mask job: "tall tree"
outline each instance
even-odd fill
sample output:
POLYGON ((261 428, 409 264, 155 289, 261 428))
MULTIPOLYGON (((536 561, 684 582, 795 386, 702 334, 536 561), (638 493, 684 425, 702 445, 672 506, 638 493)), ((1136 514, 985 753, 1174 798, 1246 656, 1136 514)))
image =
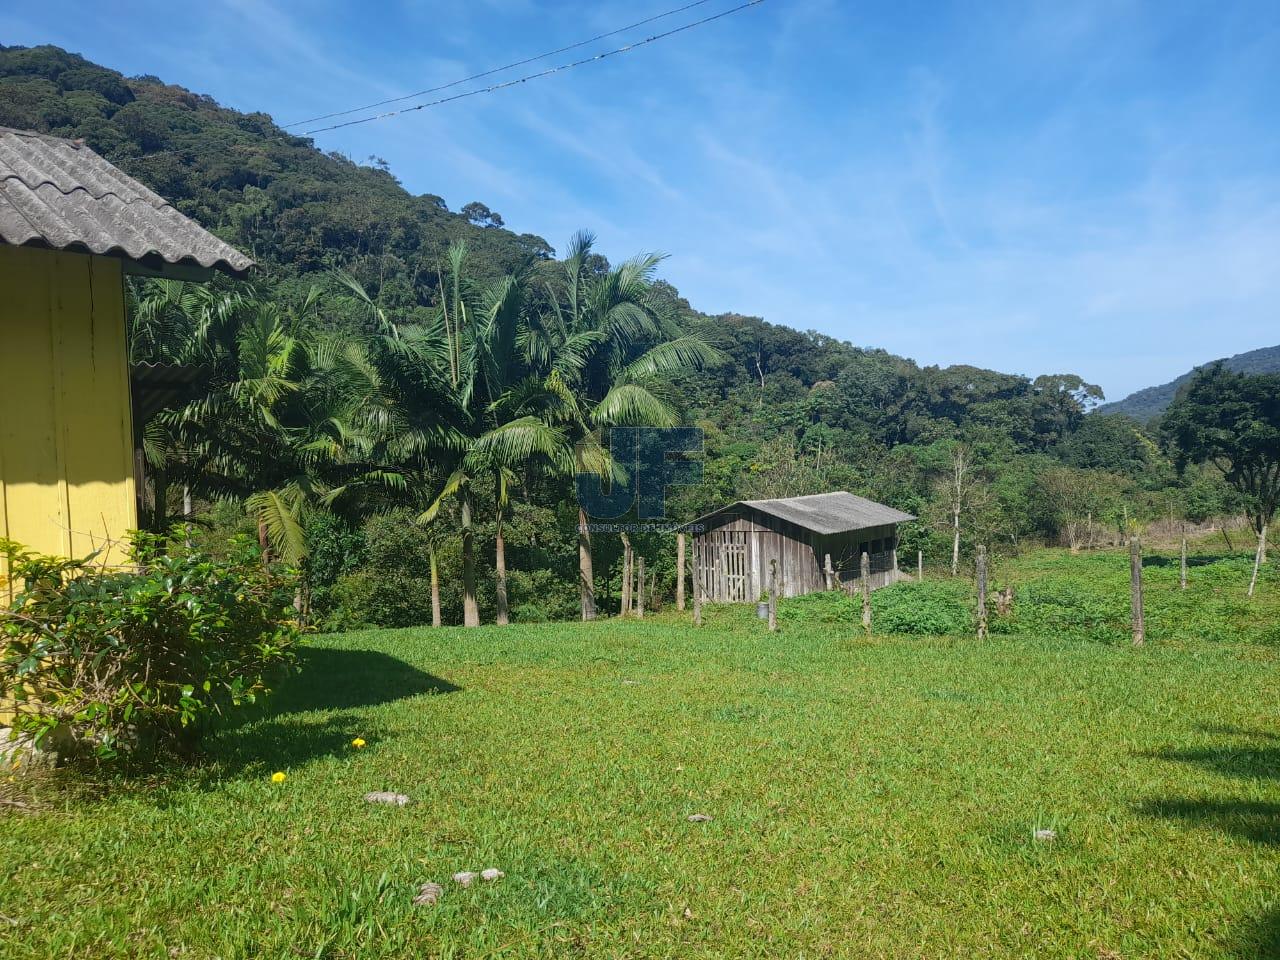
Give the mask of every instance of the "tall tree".
MULTIPOLYGON (((574 471, 620 477, 604 446, 603 431, 616 426, 674 427, 680 419, 672 378, 721 362, 724 356, 698 333, 684 330, 668 310, 669 304, 653 296, 654 274, 663 257, 655 254, 640 255, 613 268, 593 253, 594 235, 583 230, 572 238, 567 256, 546 291, 545 304, 529 333, 529 357, 543 371, 544 415, 563 430, 575 452, 574 471)), ((584 507, 578 506, 579 583, 582 620, 592 620, 597 616, 590 521, 584 507)))
POLYGON ((506 571, 504 524, 510 490, 522 469, 541 456, 562 470, 570 457, 563 433, 530 411, 531 394, 526 388, 529 373, 520 346, 527 338, 525 302, 527 286, 524 273, 509 274, 493 284, 480 285, 469 274, 467 247, 457 243, 448 250, 447 267, 440 271, 444 288, 434 320, 418 348, 426 364, 451 391, 451 402, 460 415, 459 438, 451 459, 452 469, 422 518, 425 523, 434 520, 445 500, 456 499, 459 504, 463 570, 464 626, 479 625, 479 611, 476 598, 473 487, 479 476, 491 477, 495 493, 495 568, 498 624, 509 622, 506 571))
POLYGON ((1254 594, 1260 565, 1266 561, 1268 528, 1280 503, 1280 374, 1249 375, 1231 372, 1219 363, 1200 371, 1174 401, 1163 421, 1163 430, 1175 446, 1180 467, 1189 462, 1214 464, 1229 484, 1241 494, 1246 512, 1258 538, 1249 595, 1254 594))

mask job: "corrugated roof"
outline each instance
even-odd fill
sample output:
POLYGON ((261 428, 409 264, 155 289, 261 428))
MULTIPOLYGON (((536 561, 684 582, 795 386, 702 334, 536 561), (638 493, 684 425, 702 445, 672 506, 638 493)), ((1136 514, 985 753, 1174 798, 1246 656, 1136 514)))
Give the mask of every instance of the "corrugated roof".
POLYGON ((704 520, 736 507, 754 508, 770 515, 823 535, 838 534, 873 527, 904 522, 916 519, 913 515, 845 491, 789 498, 740 501, 698 519, 704 520))
POLYGON ((146 266, 181 265, 219 270, 242 277, 254 262, 183 215, 167 201, 112 165, 82 143, 0 126, 0 242, 125 257, 146 266))

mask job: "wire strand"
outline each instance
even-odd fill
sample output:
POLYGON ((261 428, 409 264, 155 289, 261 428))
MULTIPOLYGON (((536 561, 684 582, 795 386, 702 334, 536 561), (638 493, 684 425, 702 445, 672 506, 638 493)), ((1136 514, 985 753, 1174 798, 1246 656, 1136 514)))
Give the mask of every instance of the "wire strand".
MULTIPOLYGON (((633 50, 724 18, 765 2, 765 0, 749 0, 729 9, 615 49, 510 80, 423 103, 362 118, 310 129, 294 134, 285 134, 265 138, 258 144, 232 144, 231 149, 247 149, 264 144, 282 143, 321 133, 397 116, 482 94, 490 93, 629 52, 633 50)), ((157 151, 135 157, 120 158, 118 163, 127 164, 152 160, 157 158, 185 152, 191 148, 184 147, 157 151)))
POLYGON ((760 4, 766 0, 750 0, 744 3, 717 14, 689 23, 618 48, 507 81, 441 98, 412 106, 304 131, 299 135, 306 136, 390 118, 478 95, 494 92, 629 52, 644 46, 724 18, 760 4))
POLYGON ((551 57, 689 10, 706 4, 712 0, 697 0, 687 4, 557 49, 475 74, 437 86, 406 95, 387 99, 357 107, 325 114, 281 125, 285 129, 361 112, 431 94, 551 57))

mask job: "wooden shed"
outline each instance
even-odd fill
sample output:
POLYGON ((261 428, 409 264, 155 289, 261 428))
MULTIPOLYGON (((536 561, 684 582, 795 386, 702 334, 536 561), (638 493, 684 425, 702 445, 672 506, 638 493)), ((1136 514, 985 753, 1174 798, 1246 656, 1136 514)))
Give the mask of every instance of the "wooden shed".
POLYGON ((870 584, 873 589, 896 582, 899 577, 897 558, 898 524, 916 519, 913 515, 844 491, 783 499, 739 501, 691 522, 684 529, 693 539, 693 583, 704 599, 713 602, 755 602, 768 590, 771 565, 776 560, 779 596, 793 597, 828 589, 827 561, 830 557, 831 588, 838 586, 850 591, 860 587, 862 553, 870 555, 870 584))
MULTIPOLYGON (((0 536, 47 554, 82 556, 117 541, 138 525, 135 495, 133 411, 131 405, 124 280, 129 273, 205 280, 216 270, 242 277, 253 262, 194 223, 163 199, 78 142, 0 127, 0 536)), ((0 560, 0 603, 6 599, 5 571, 0 560)))

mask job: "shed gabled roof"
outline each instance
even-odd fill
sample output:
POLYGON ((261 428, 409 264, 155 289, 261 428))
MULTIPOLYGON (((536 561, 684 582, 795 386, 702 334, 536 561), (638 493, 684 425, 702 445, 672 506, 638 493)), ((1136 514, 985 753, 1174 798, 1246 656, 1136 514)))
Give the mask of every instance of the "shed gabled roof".
POLYGON ((166 265, 219 270, 242 277, 254 262, 183 215, 167 201, 127 175, 80 142, 0 126, 0 242, 20 246, 33 246, 122 257, 150 268, 163 270, 166 265))
POLYGON ((845 491, 789 498, 740 501, 706 515, 693 523, 698 523, 738 507, 755 509, 822 535, 830 535, 914 520, 915 516, 845 491))

